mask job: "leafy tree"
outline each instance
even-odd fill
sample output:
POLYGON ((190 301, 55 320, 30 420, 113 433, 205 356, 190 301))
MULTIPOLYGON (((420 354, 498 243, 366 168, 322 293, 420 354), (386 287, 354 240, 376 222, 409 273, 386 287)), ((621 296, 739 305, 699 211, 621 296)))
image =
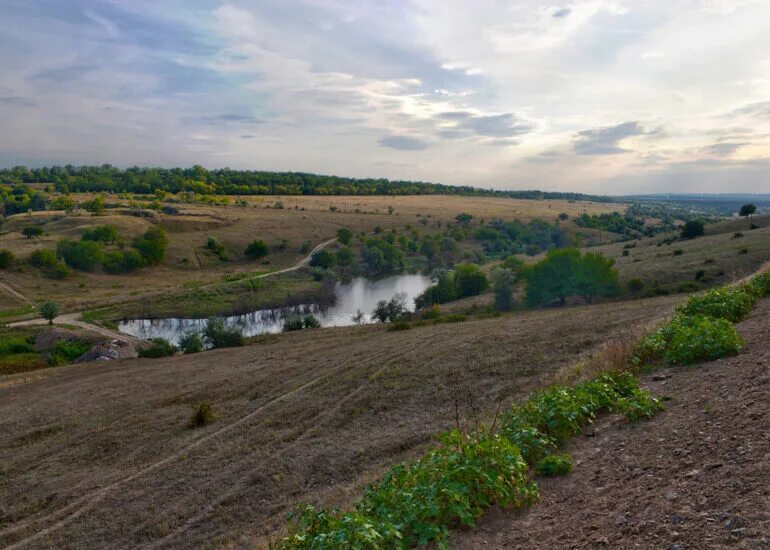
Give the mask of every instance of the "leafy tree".
POLYGON ((406 306, 406 293, 396 293, 389 301, 383 300, 378 301, 376 306, 372 313, 372 318, 381 323, 392 322, 396 321, 405 317, 408 313, 406 306))
POLYGON ((429 238, 425 238, 422 242, 420 249, 420 253, 424 255, 428 260, 429 266, 433 267, 433 262, 439 253, 440 249, 438 243, 434 240, 429 238))
POLYGON ((102 195, 98 195, 89 201, 87 201, 83 204, 84 208, 94 216, 99 215, 103 213, 105 209, 105 200, 102 195))
POLYGON ((486 275, 480 269, 478 265, 472 264, 460 264, 455 267, 456 275, 457 293, 459 297, 464 297, 475 296, 480 294, 489 287, 489 282, 486 275))
POLYGON ((74 200, 66 196, 58 197, 51 202, 51 210, 64 210, 67 214, 71 214, 76 208, 77 204, 74 200))
POLYGON ((752 216, 756 213, 757 209, 756 205, 748 203, 741 206, 739 213, 740 216, 745 217, 750 224, 752 216))
POLYGON ((335 257, 335 263, 343 269, 349 266, 353 263, 354 257, 353 251, 348 247, 342 247, 336 252, 335 257))
POLYGON ((549 303, 557 298, 560 304, 564 305, 568 297, 576 294, 576 284, 575 275, 579 269, 580 259, 580 252, 575 249, 552 249, 547 254, 545 259, 539 262, 527 270, 527 290, 526 299, 529 306, 549 303))
POLYGON ((569 219, 569 217, 567 213, 561 213, 558 215, 558 219, 561 221, 565 221, 569 219))
POLYGON ((58 314, 59 310, 58 306, 55 302, 47 301, 42 303, 39 307, 40 314, 47 320, 49 321, 49 325, 53 325, 53 320, 58 314))
POLYGON ((24 236, 28 239, 32 239, 34 237, 38 237, 43 235, 43 229, 36 226, 24 227, 21 232, 23 236, 24 236))
POLYGON ((516 277, 515 273, 507 269, 497 268, 492 273, 493 288, 495 299, 495 306, 497 310, 504 311, 508 311, 512 308, 514 303, 512 294, 516 281, 516 277))
POLYGON ((114 243, 118 237, 118 231, 116 226, 112 225, 101 225, 87 230, 81 235, 81 240, 101 242, 107 244, 114 243))
POLYGON ((335 261, 335 256, 331 253, 325 250, 319 250, 313 254, 310 260, 309 265, 312 267, 316 267, 324 269, 329 269, 334 265, 335 261))
POLYGON ((606 257, 600 253, 587 253, 580 259, 578 271, 575 273, 576 283, 575 291, 585 299, 586 303, 591 303, 595 296, 603 296, 607 297, 616 296, 620 293, 617 270, 613 268, 614 260, 606 257))
POLYGON ((269 253, 269 249, 265 242, 261 240, 253 240, 247 247, 244 252, 245 255, 250 258, 255 260, 267 256, 269 253))
POLYGON ((76 241, 68 239, 63 239, 57 243, 57 255, 70 267, 84 271, 89 271, 95 268, 103 259, 103 250, 100 243, 93 241, 76 241))
POLYGON ((456 272, 445 270, 437 270, 433 275, 433 279, 436 280, 436 284, 427 288, 424 292, 415 299, 415 307, 418 309, 423 309, 432 305, 444 303, 458 299, 458 291, 456 281, 456 272))
POLYGON ((0 269, 7 269, 12 263, 14 259, 14 254, 10 251, 6 249, 0 249, 0 269))
POLYGON ((133 240, 133 245, 142 257, 146 265, 155 265, 159 263, 164 259, 168 241, 164 230, 159 227, 151 227, 142 235, 133 240))
POLYGON ((344 245, 349 245, 351 242, 354 235, 353 231, 346 227, 343 227, 337 230, 337 237, 340 242, 344 245))
POLYGON ((704 235, 704 222, 701 220, 687 220, 681 230, 681 237, 687 239, 693 239, 699 236, 704 235))
POLYGON ((102 259, 102 267, 106 273, 113 274, 129 273, 144 266, 144 260, 140 253, 134 249, 122 250, 118 250, 107 252, 102 259))

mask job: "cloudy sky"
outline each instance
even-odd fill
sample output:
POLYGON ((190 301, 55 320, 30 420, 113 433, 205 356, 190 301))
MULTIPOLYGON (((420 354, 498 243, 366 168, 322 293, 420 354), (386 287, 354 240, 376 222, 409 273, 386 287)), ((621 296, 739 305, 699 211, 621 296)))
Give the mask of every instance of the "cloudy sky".
POLYGON ((411 179, 499 188, 534 188, 608 193, 651 192, 770 192, 770 2, 766 0, 588 0, 563 3, 517 0, 4 0, 0 4, 0 166, 80 163, 248 168, 411 179))

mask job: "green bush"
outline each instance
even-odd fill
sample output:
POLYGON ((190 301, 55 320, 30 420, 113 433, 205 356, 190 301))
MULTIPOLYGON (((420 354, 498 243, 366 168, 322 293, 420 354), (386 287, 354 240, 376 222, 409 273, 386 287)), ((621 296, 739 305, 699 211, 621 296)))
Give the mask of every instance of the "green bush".
POLYGON ((14 259, 14 254, 10 251, 3 248, 0 252, 0 269, 5 269, 9 267, 12 263, 14 259))
POLYGON ((103 251, 101 243, 94 241, 76 241, 68 239, 63 239, 57 243, 57 255, 71 268, 85 271, 89 271, 96 267, 103 260, 103 251))
POLYGON ((260 240, 253 240, 247 247, 244 252, 246 256, 254 260, 259 259, 269 254, 269 249, 267 245, 264 241, 260 240))
POLYGON ((32 345, 26 338, 19 336, 5 336, 0 342, 0 357, 10 355, 25 353, 34 353, 34 349, 32 345))
POLYGON ((163 338, 154 338, 150 340, 152 345, 138 350, 139 357, 146 358, 158 358, 172 356, 178 349, 178 348, 163 338))
POLYGON ((182 336, 179 341, 179 348, 186 354, 203 352, 204 348, 204 343, 202 335, 195 331, 191 331, 182 336))
POLYGON ((142 235, 134 239, 133 246, 139 253, 142 257, 145 265, 154 265, 158 264, 164 259, 168 242, 165 232, 161 227, 151 227, 142 235))
POLYGON ((631 278, 627 283, 627 287, 630 292, 635 293, 639 292, 644 289, 645 283, 641 278, 631 278))
POLYGON ((320 328, 321 325, 317 318, 311 314, 308 314, 303 316, 292 316, 285 319, 283 328, 284 332, 287 332, 315 328, 320 328))
POLYGON ((49 365, 56 366, 67 364, 71 362, 84 354, 90 349, 91 345, 85 341, 76 339, 65 341, 59 341, 53 349, 48 354, 47 358, 49 365))
POLYGON ((755 276, 747 282, 741 285, 742 289, 749 293, 757 299, 770 295, 770 271, 763 273, 755 276))
POLYGON ((662 362, 668 365, 688 365, 696 362, 711 360, 738 353, 743 348, 743 341, 731 322, 726 319, 720 319, 704 315, 686 315, 678 314, 667 324, 644 339, 638 347, 634 361, 639 365, 662 362))
POLYGON ((200 404, 193 414, 189 424, 190 428, 199 428, 204 426, 213 422, 215 418, 212 407, 206 402, 200 404))
POLYGON ((539 461, 536 466, 537 473, 544 476, 561 476, 569 474, 572 470, 572 460, 570 455, 566 453, 562 454, 553 454, 546 456, 539 461))
POLYGON ((42 228, 35 226, 25 227, 21 232, 27 239, 31 239, 34 237, 42 236, 44 232, 42 228))
POLYGON ((398 331, 407 330, 411 329, 411 323, 407 321, 398 321, 390 324, 388 327, 388 331, 398 331))
POLYGON ((208 319, 204 333, 205 338, 213 348, 234 347, 242 346, 244 343, 242 332, 236 328, 227 327, 224 320, 218 317, 208 319))
POLYGON ((110 244, 115 242, 118 237, 118 231, 116 226, 112 225, 104 225, 100 226, 97 226, 91 229, 87 229, 81 236, 81 240, 86 241, 95 241, 110 244))
POLYGON ((743 288, 738 286, 727 286, 712 289, 701 295, 691 295, 686 304, 677 307, 677 312, 684 316, 695 315, 704 315, 736 322, 740 321, 748 315, 755 302, 754 296, 743 288))
POLYGON ((144 266, 144 260, 140 253, 134 249, 129 249, 125 250, 117 250, 106 253, 102 261, 103 270, 107 273, 114 274, 130 273, 144 266))
MULTIPOLYGON (((528 476, 528 465, 539 462, 567 437, 577 433, 603 409, 623 412, 631 419, 653 415, 661 406, 648 392, 639 389, 636 379, 628 373, 602 374, 591 381, 574 388, 551 388, 535 395, 506 415, 500 435, 491 435, 483 431, 465 436, 455 430, 440 437, 440 445, 430 450, 420 459, 392 467, 379 483, 370 486, 352 512, 326 511, 306 505, 295 515, 288 535, 278 545, 281 550, 339 548, 382 549, 404 549, 433 543, 439 548, 447 548, 450 529, 457 525, 472 526, 485 509, 493 504, 505 507, 529 506, 538 496, 537 486, 528 476)), ((548 459, 554 470, 564 469, 565 457, 548 459)))

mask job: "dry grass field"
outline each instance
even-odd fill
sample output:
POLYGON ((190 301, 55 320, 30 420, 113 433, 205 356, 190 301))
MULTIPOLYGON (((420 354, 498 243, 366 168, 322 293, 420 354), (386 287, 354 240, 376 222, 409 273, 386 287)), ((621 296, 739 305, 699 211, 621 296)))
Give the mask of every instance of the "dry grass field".
POLYGON ((344 505, 385 467, 428 446, 434 433, 454 427, 456 401, 465 429, 493 414, 496 407, 545 384, 561 368, 590 354, 609 338, 667 315, 678 298, 663 297, 595 306, 545 310, 395 332, 379 326, 315 330, 261 337, 255 345, 155 360, 130 360, 69 366, 5 378, 0 393, 0 544, 11 548, 238 547, 264 545, 283 527, 285 514, 300 502, 311 500, 344 505), (191 430, 187 425, 195 407, 202 402, 211 403, 216 419, 206 427, 191 430))
MULTIPOLYGON (((128 215, 127 210, 108 210, 102 216, 92 216, 85 212, 69 216, 61 212, 37 212, 12 216, 0 226, 0 249, 9 249, 18 257, 24 259, 37 247, 55 248, 56 242, 63 238, 78 238, 84 231, 97 225, 112 224, 118 227, 121 237, 128 242, 154 224, 166 228, 170 244, 162 265, 121 276, 79 272, 64 280, 50 280, 29 265, 16 270, 0 271, 0 278, 36 302, 52 299, 58 302, 63 310, 83 310, 110 304, 134 302, 133 310, 142 306, 142 302, 213 284, 238 274, 266 272, 291 266, 303 258, 302 245, 307 242, 314 246, 334 236, 339 228, 348 227, 357 232, 371 233, 376 227, 404 229, 409 224, 424 233, 438 232, 437 222, 446 223, 462 212, 468 212, 479 218, 519 219, 526 221, 536 216, 552 220, 563 211, 572 217, 583 212, 596 213, 622 209, 623 205, 561 201, 536 201, 477 197, 435 196, 349 197, 260 196, 245 198, 247 206, 221 206, 174 204, 180 210, 177 216, 154 211, 152 219, 128 215), (246 246, 254 239, 262 239, 273 248, 285 240, 285 249, 273 252, 260 262, 249 261, 242 255, 246 246), (204 247, 209 237, 214 237, 224 245, 229 261, 223 262, 204 247), (27 240, 19 231, 29 225, 39 225, 46 233, 41 237, 27 240), (427 224, 421 224, 419 215, 426 218, 427 224), (275 208, 276 203, 282 203, 283 209, 275 208)), ((253 299, 253 304, 268 303, 285 294, 285 288, 272 282, 253 299)), ((130 200, 108 197, 107 202, 128 206, 130 200)), ((73 195, 80 202, 90 199, 90 195, 73 195)), ((0 302, 0 309, 13 308, 13 303, 0 302)), ((307 290, 309 282, 305 280, 300 291, 307 290)))

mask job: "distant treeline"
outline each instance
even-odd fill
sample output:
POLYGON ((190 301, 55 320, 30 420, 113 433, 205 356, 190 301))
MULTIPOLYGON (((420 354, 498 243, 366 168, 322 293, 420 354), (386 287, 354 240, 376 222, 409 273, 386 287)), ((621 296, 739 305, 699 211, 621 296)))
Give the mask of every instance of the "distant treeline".
POLYGON ((754 204, 758 209, 758 213, 765 213, 770 211, 770 195, 766 194, 705 194, 701 195, 687 194, 675 194, 667 195, 661 194, 659 195, 648 195, 630 196, 623 199, 629 202, 644 203, 655 203, 663 205, 669 209, 689 210, 708 213, 720 216, 728 216, 737 214, 743 204, 754 204))
POLYGON ((147 168, 135 167, 120 169, 107 164, 99 166, 58 166, 37 168, 17 167, 0 170, 0 183, 13 184, 45 183, 54 185, 58 192, 101 192, 151 194, 159 190, 172 193, 184 192, 225 195, 428 195, 432 194, 504 197, 535 200, 550 199, 603 202, 618 202, 614 197, 561 192, 547 192, 534 190, 506 191, 412 181, 367 178, 361 179, 293 172, 275 172, 222 169, 208 170, 200 166, 189 168, 147 168))

